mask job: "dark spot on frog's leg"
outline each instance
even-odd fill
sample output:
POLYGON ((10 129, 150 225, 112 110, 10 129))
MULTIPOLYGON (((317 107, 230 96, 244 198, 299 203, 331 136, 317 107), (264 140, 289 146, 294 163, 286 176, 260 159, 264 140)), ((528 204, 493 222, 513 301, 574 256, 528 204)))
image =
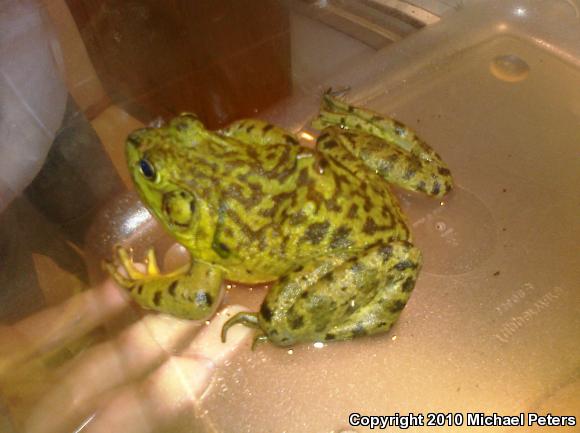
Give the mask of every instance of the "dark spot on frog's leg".
POLYGON ((260 308, 260 313, 264 320, 268 322, 270 322, 272 317, 272 312, 271 310, 266 303, 265 301, 260 308))
POLYGON ((254 125, 252 124, 251 124, 246 128, 246 132, 249 133, 254 129, 254 125))
POLYGON ((325 340, 333 340, 335 339, 335 335, 331 333, 327 333, 325 336, 325 340))
POLYGON ((409 277, 403 282, 402 287, 402 291, 405 292, 409 292, 413 289, 415 284, 415 280, 413 278, 409 277))
POLYGON ((410 268, 413 269, 417 268, 417 264, 409 260, 403 260, 395 265, 395 268, 400 271, 402 271, 410 268))
POLYGON ((178 282, 177 280, 173 281, 172 281, 168 288, 168 290, 169 294, 173 297, 175 297, 176 293, 176 289, 178 282))
POLYGON ((362 336, 366 334, 366 331, 361 323, 358 323, 354 328, 352 332, 354 337, 362 336))
POLYGON ((309 293, 308 291, 305 291, 301 293, 300 298, 302 299, 306 299, 308 297, 309 293))
POLYGON ((140 295, 142 294, 143 289, 143 285, 141 284, 140 283, 137 287, 137 294, 140 295))
POLYGON ((407 303, 401 300, 395 300, 390 306, 389 310, 391 313, 395 313, 400 312, 405 306, 406 304, 407 303))
POLYGON ((383 259, 383 263, 385 263, 389 260, 392 255, 392 253, 393 249, 391 245, 385 245, 379 249, 379 253, 383 259))
POLYGON ((289 276, 290 275, 286 274, 284 275, 283 275, 279 278, 278 283, 283 285, 287 283, 289 280, 289 276))
POLYGON ((289 324, 290 328, 295 330, 300 328, 304 326, 304 320, 303 316, 296 316, 291 319, 289 319, 289 324))
POLYGON ((413 177, 415 176, 416 172, 413 168, 408 168, 403 175, 403 179, 405 180, 409 180, 413 177))
POLYGON ((160 291, 156 291, 154 294, 153 300, 153 304, 156 306, 159 306, 162 296, 162 292, 160 291))
POLYGON ((405 125, 400 122, 395 120, 394 123, 395 128, 394 129, 396 134, 400 136, 401 136, 405 135, 406 129, 405 125))
POLYGON ((426 183, 424 181, 420 181, 417 185, 416 188, 418 191, 426 193, 426 183))
POLYGON ((318 140, 318 141, 322 141, 326 139, 328 136, 329 138, 329 133, 327 132, 323 132, 323 133, 319 135, 318 140))
POLYGON ((211 306, 213 302, 213 298, 212 297, 208 292, 202 291, 198 291, 195 297, 195 301, 197 305, 206 306, 211 306))
POLYGON ((266 124, 262 129, 264 133, 268 132, 269 131, 274 127, 272 124, 266 124))
POLYGON ((438 167, 438 173, 444 176, 446 176, 450 174, 450 170, 444 167, 438 167))
POLYGON ((294 270, 293 268, 293 272, 299 272, 303 270, 304 269, 303 265, 301 265, 297 266, 294 270))
POLYGON ((432 192, 433 195, 437 195, 440 191, 440 185, 438 181, 435 181, 433 185, 432 192))

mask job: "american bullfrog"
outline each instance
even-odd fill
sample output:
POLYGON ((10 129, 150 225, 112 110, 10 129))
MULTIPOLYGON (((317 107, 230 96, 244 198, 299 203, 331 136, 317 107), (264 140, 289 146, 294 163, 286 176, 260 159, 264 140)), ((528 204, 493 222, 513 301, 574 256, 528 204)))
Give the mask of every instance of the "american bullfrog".
POLYGON ((414 287, 421 264, 421 252, 414 246, 403 214, 389 184, 437 197, 447 194, 453 188, 450 171, 435 152, 403 124, 368 110, 355 107, 328 93, 323 96, 321 111, 311 125, 320 132, 314 148, 303 146, 294 134, 262 120, 250 119, 237 121, 222 130, 209 131, 195 115, 186 113, 174 118, 165 126, 141 129, 130 134, 126 142, 126 155, 130 173, 142 200, 168 231, 189 250, 192 260, 190 264, 173 272, 161 273, 152 250, 147 253, 147 271, 139 272, 126 249, 118 246, 115 259, 125 268, 127 275, 123 276, 112 262, 106 268, 141 306, 183 318, 207 319, 219 304, 222 280, 250 283, 273 282, 258 312, 243 312, 234 316, 224 325, 222 339, 231 325, 242 324, 257 329, 255 342, 268 341, 281 347, 301 342, 341 340, 387 331, 400 315, 414 287))

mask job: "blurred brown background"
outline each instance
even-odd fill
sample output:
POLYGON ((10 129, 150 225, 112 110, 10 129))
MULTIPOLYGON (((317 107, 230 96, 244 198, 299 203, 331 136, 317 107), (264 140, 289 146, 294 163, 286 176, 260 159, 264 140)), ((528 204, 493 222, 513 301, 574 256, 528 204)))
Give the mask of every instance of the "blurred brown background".
MULTIPOLYGON (((141 121, 146 123, 160 116, 167 118, 185 111, 196 112, 209 127, 217 127, 238 118, 251 115, 288 95, 291 89, 291 70, 289 15, 284 6, 273 0, 131 0, 66 0, 67 4, 79 30, 96 73, 111 101, 103 101, 103 105, 113 102, 141 121)), ((93 107, 98 112, 103 107, 93 107)))

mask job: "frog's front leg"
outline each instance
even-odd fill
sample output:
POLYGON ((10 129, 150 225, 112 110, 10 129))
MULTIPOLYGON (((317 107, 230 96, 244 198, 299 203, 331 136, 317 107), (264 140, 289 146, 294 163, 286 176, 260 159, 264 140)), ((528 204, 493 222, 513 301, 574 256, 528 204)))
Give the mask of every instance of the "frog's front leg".
POLYGON ((393 241, 386 244, 375 245, 354 255, 347 254, 328 256, 299 266, 285 275, 271 288, 258 313, 240 313, 229 320, 224 326, 223 338, 229 327, 239 323, 259 329, 258 338, 267 339, 278 346, 285 346, 300 342, 308 342, 352 339, 357 336, 373 334, 387 331, 397 319, 408 300, 415 283, 421 263, 421 252, 407 241, 393 241))
POLYGON ((104 262, 105 268, 117 283, 128 291, 133 299, 142 307, 169 314, 177 317, 194 320, 207 318, 213 313, 218 303, 223 278, 222 271, 205 263, 194 262, 179 269, 165 274, 160 273, 153 249, 149 250, 147 254, 147 268, 145 273, 136 268, 127 250, 119 246, 115 249, 115 263, 104 262), (127 276, 120 273, 117 268, 118 263, 125 269, 127 276))
POLYGON ((324 142, 333 144, 338 141, 353 154, 365 162, 368 166, 390 182, 404 188, 417 191, 434 196, 441 197, 451 190, 453 183, 450 171, 437 153, 423 141, 409 128, 397 121, 374 112, 353 106, 326 94, 323 98, 322 108, 319 115, 312 123, 315 128, 325 129, 316 147, 325 152, 324 142))

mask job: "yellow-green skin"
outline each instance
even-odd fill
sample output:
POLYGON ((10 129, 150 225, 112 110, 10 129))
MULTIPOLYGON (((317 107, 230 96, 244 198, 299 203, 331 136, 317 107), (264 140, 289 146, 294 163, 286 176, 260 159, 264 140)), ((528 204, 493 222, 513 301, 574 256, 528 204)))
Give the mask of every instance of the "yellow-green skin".
POLYGON ((402 124, 369 111, 351 106, 326 94, 319 117, 312 124, 321 131, 314 149, 301 146, 294 135, 266 122, 252 119, 239 121, 220 131, 208 131, 194 115, 182 114, 164 127, 136 130, 127 138, 126 151, 128 166, 142 200, 165 227, 192 255, 192 264, 169 274, 160 274, 151 251, 146 274, 136 270, 125 250, 120 248, 117 254, 130 277, 122 277, 110 263, 109 271, 144 307, 191 319, 204 319, 211 315, 218 304, 222 279, 246 283, 274 282, 258 313, 240 313, 225 324, 223 337, 230 326, 239 323, 258 328, 257 341, 267 340, 281 346, 302 342, 340 340, 389 330, 405 305, 414 286, 421 263, 421 254, 413 244, 403 215, 388 183, 440 197, 452 188, 451 174, 438 155, 402 124))

